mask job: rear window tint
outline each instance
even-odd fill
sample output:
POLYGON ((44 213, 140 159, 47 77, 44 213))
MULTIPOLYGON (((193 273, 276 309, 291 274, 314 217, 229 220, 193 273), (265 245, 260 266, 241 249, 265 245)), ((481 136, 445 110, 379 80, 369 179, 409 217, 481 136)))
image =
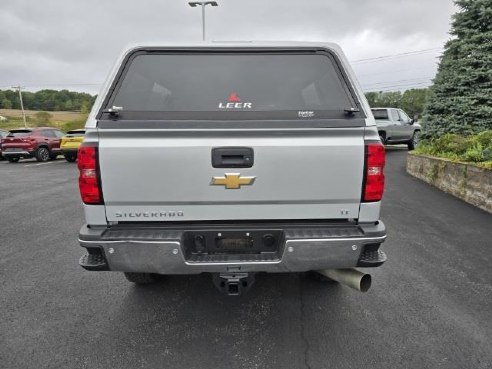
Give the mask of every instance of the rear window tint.
POLYGON ((68 130, 67 135, 74 136, 83 136, 85 135, 85 131, 76 130, 74 131, 69 131, 68 130))
POLYGON ((205 111, 251 111, 255 112, 280 111, 342 111, 355 105, 348 89, 332 57, 325 54, 239 54, 145 54, 135 56, 132 60, 107 107, 117 106, 122 107, 124 111, 168 112, 205 111))
POLYGON ((388 120, 388 113, 387 109, 372 109, 372 112, 376 120, 388 120))
POLYGON ((24 137, 28 136, 32 134, 32 131, 28 130, 13 130, 9 132, 8 137, 24 137))

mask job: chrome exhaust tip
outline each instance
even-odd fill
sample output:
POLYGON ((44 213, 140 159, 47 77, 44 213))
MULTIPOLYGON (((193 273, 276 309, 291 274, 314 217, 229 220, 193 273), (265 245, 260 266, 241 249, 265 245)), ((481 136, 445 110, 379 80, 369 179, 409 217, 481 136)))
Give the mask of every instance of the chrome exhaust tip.
POLYGON ((363 273, 355 269, 327 269, 325 270, 317 270, 318 273, 328 278, 338 282, 361 292, 366 292, 370 289, 372 282, 372 278, 370 274, 363 273))

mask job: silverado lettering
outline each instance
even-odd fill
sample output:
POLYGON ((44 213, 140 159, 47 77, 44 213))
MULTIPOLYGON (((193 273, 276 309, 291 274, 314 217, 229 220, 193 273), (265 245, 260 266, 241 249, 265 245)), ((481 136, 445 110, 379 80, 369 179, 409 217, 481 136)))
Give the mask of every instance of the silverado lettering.
POLYGON ((116 218, 125 218, 127 217, 132 218, 136 218, 143 217, 147 218, 172 217, 176 217, 174 216, 180 217, 184 216, 184 212, 182 211, 162 211, 160 212, 128 212, 130 213, 122 212, 115 212, 115 214, 114 214, 116 218))

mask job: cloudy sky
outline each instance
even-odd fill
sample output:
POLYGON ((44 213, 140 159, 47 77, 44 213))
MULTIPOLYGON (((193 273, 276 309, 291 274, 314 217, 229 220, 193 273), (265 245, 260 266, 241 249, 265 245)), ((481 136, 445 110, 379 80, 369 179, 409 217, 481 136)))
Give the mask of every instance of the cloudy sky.
MULTIPOLYGON (((450 0, 218 0, 219 7, 207 7, 207 40, 292 40, 331 41, 340 43, 349 58, 365 91, 380 90, 400 90, 428 85, 435 74, 437 60, 444 42, 448 40, 451 15, 456 9, 450 0)), ((0 90, 19 83, 29 90, 45 88, 61 89, 65 88, 96 93, 116 58, 126 45, 145 41, 201 41, 201 13, 199 8, 190 8, 185 0, 0 0, 0 90)))

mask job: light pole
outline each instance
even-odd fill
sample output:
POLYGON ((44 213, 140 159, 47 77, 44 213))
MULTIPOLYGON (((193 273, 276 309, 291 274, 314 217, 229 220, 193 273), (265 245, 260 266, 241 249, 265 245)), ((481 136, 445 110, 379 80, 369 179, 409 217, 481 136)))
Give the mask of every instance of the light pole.
POLYGON ((18 86, 12 86, 13 89, 17 89, 19 94, 20 102, 22 113, 23 120, 24 126, 26 129, 27 127, 26 118, 23 103, 22 92, 22 88, 19 84, 18 86))
POLYGON ((188 2, 188 4, 192 7, 202 6, 202 31, 203 41, 205 41, 205 9, 206 5, 210 5, 217 8, 218 4, 216 1, 197 1, 193 2, 188 2))

